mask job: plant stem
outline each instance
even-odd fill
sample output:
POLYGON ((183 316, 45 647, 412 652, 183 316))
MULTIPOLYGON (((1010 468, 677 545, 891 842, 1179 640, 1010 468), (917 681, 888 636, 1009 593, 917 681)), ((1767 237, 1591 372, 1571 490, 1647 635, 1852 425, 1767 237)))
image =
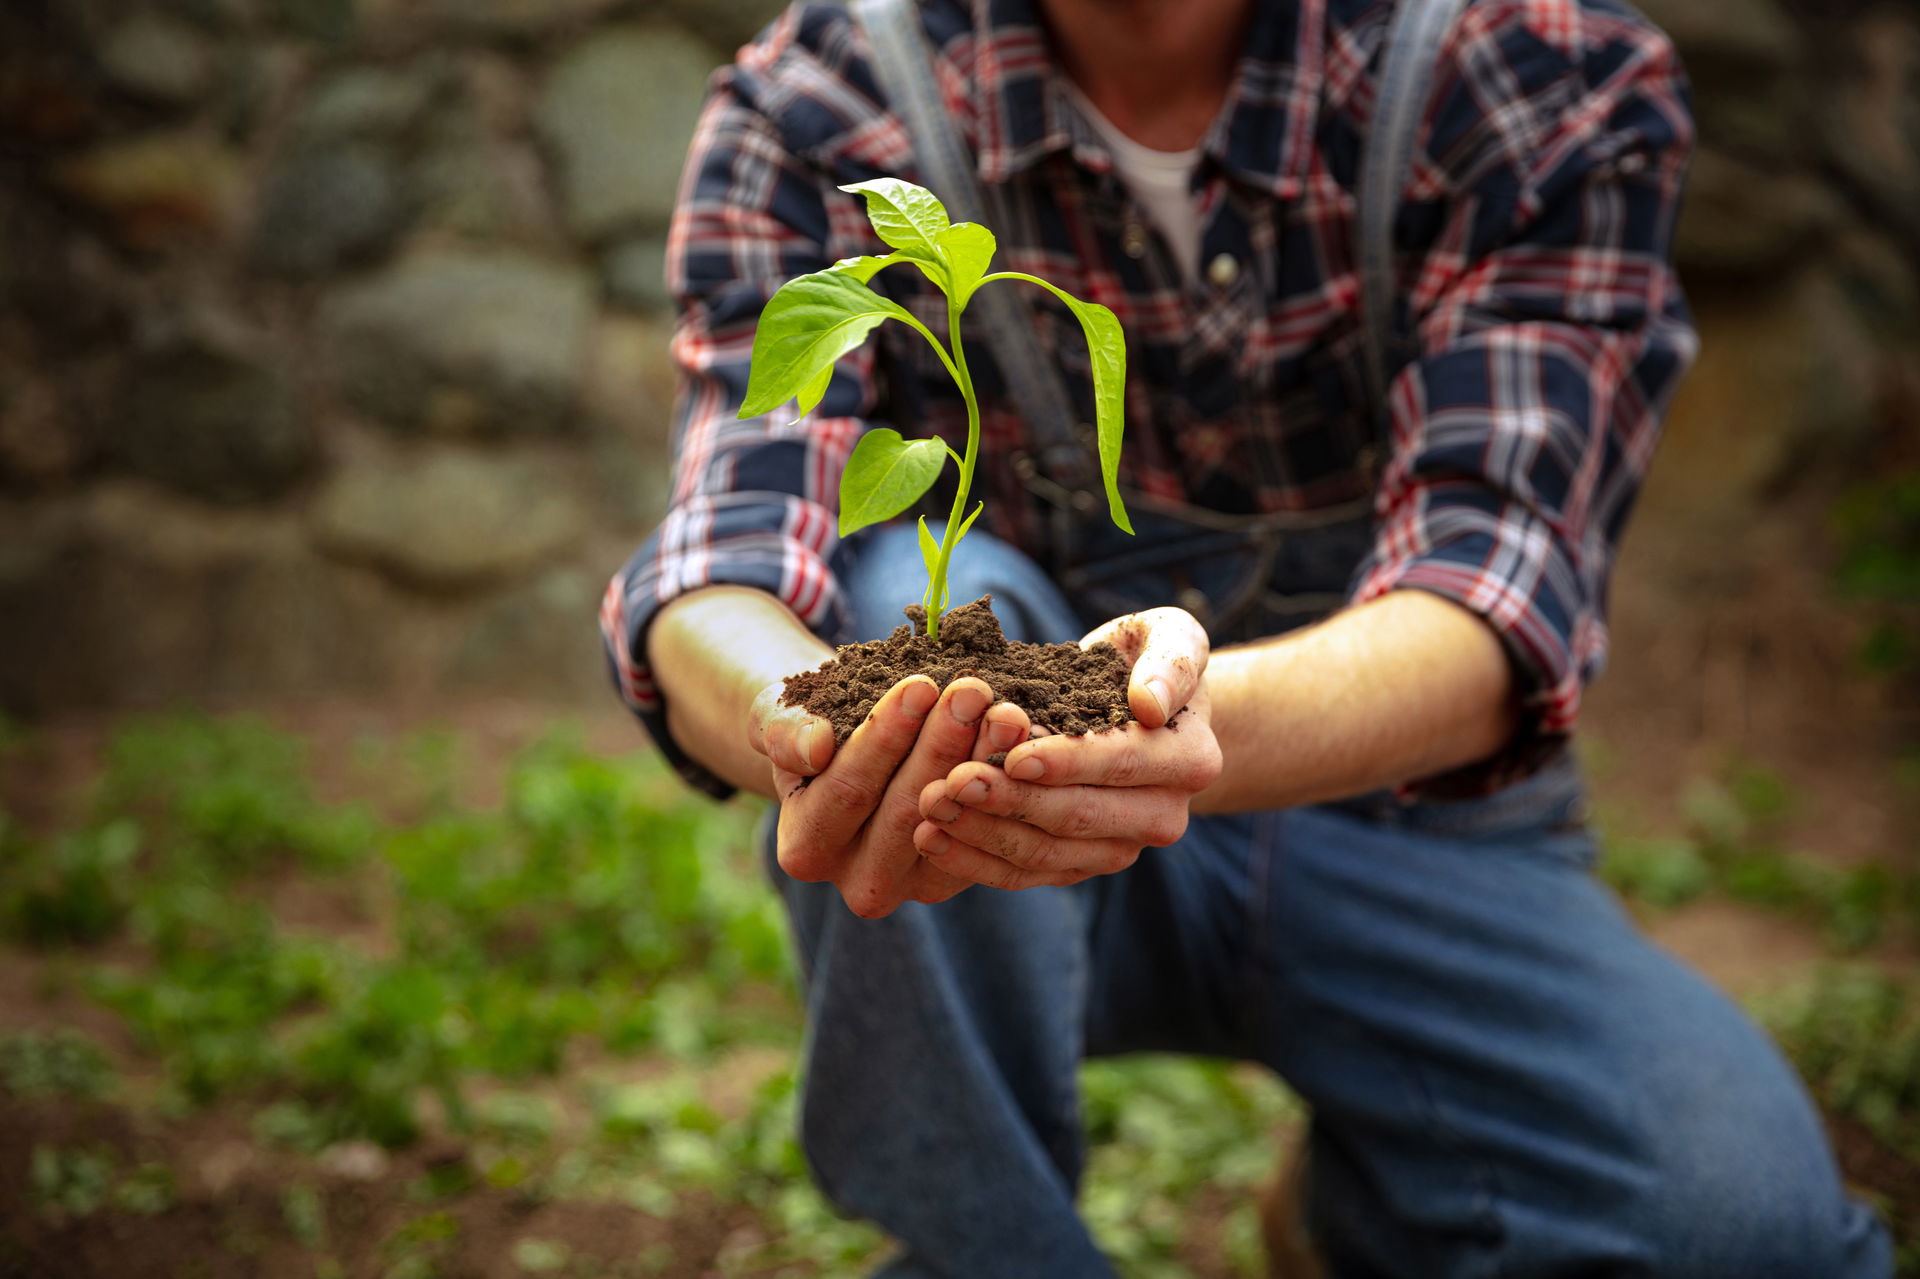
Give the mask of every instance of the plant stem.
POLYGON ((930 640, 939 641, 938 617, 945 607, 948 563, 960 534, 979 451, 980 414, 961 339, 960 317, 963 304, 950 296, 948 302, 952 371, 966 404, 968 415, 968 436, 953 507, 945 527, 932 579, 932 589, 927 610, 927 634, 930 640))

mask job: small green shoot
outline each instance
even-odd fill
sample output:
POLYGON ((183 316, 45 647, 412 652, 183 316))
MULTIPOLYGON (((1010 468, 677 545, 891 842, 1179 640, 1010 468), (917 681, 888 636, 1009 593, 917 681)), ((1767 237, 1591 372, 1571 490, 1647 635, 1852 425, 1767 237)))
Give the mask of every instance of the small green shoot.
POLYGON ((965 399, 969 429, 964 457, 936 438, 909 440, 890 428, 873 428, 858 441, 842 472, 839 535, 899 516, 932 488, 950 456, 959 466, 958 488, 941 538, 936 542, 923 516, 919 523, 920 543, 930 582, 925 597, 927 635, 938 640, 940 617, 947 607, 947 570, 953 551, 984 505, 966 511, 980 450, 980 410, 961 339, 960 319, 976 290, 989 283, 1017 280, 1040 286, 1061 299, 1080 321, 1091 353, 1098 448, 1111 519, 1128 534, 1133 531, 1116 484, 1124 415, 1125 341, 1119 322, 1109 308, 1075 298, 1045 280, 1019 272, 986 273, 997 246, 992 232, 977 223, 954 223, 933 193, 897 178, 884 178, 840 188, 865 198, 870 223, 891 254, 850 258, 787 282, 768 300, 755 335, 747 393, 738 413, 742 419, 762 415, 793 399, 803 415, 817 407, 827 390, 836 360, 862 345, 873 330, 889 318, 910 326, 932 345, 965 399), (905 262, 917 267, 946 298, 949 328, 947 346, 906 309, 869 289, 868 282, 881 270, 905 262))

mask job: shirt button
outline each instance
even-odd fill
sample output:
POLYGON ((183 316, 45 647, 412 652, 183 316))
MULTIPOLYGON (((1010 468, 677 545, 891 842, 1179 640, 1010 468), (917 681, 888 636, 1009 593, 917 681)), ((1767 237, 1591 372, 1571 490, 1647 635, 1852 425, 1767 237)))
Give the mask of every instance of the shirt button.
POLYGON ((1231 254, 1222 253, 1212 258, 1207 267, 1207 277, 1212 284, 1220 288, 1225 288, 1233 284, 1239 275, 1240 265, 1231 254))
POLYGON ((1127 256, 1137 260, 1144 257, 1148 248, 1148 240, 1146 228, 1137 221, 1129 221, 1124 227, 1122 235, 1122 247, 1127 256))

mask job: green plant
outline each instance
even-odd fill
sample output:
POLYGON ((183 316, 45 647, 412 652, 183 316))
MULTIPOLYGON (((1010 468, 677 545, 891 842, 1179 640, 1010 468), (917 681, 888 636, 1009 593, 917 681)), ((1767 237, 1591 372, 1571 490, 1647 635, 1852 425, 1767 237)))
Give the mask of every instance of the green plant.
POLYGON ((66 1147, 37 1144, 32 1148, 29 1165, 29 1186, 36 1205, 43 1216, 55 1223, 88 1217, 107 1204, 114 1179, 114 1159, 112 1151, 103 1147, 66 1147))
POLYGON ((110 1090, 114 1081, 114 1070, 97 1044, 79 1031, 63 1028, 44 1034, 30 1031, 17 1033, 0 1040, 0 1086, 22 1100, 57 1096, 100 1097, 110 1090))
POLYGON ((1817 977, 1760 1001, 1756 1009, 1816 1094, 1831 1110, 1853 1117, 1889 1147, 1910 1159, 1920 1160, 1920 982, 1894 977, 1873 967, 1837 967, 1822 971, 1817 977))
POLYGON ((960 319, 978 288, 994 282, 1021 281, 1045 288, 1065 303, 1083 327, 1091 354, 1099 457, 1112 520, 1125 531, 1133 532, 1116 484, 1124 414, 1125 340, 1117 318, 1105 306, 1083 302, 1040 278, 1017 272, 986 273, 997 246, 992 232, 977 223, 952 223, 943 205, 927 190, 892 177, 841 187, 864 198, 871 225, 891 254, 843 259, 827 269, 789 280, 767 302, 754 338, 749 385, 738 416, 754 418, 794 399, 803 415, 818 405, 826 392, 836 360, 862 345, 871 331, 889 318, 907 324, 930 343, 963 395, 969 431, 964 456, 939 439, 906 440, 891 428, 871 429, 856 444, 843 470, 839 522, 841 536, 901 514, 932 487, 950 456, 959 467, 958 487, 941 539, 936 544, 923 515, 919 522, 921 548, 929 579, 925 602, 928 637, 938 640, 938 619, 946 607, 947 570, 952 552, 985 505, 966 513, 980 447, 980 410, 961 338, 960 319), (901 262, 915 265, 946 298, 950 344, 946 345, 906 309, 866 287, 875 274, 901 262))
POLYGON ((11 934, 36 947, 83 946, 103 942, 118 929, 128 911, 127 874, 141 849, 141 831, 130 821, 114 820, 99 826, 65 833, 45 846, 28 845, 0 874, 0 915, 11 934))

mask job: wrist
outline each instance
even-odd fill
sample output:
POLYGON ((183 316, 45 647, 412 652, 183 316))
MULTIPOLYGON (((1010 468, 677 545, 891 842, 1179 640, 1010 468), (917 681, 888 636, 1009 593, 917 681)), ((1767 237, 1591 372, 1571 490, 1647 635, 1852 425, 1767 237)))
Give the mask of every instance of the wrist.
POLYGON ((768 687, 831 656, 832 648, 813 635, 788 608, 765 591, 733 585, 714 585, 675 598, 662 608, 646 634, 646 656, 666 707, 669 730, 684 751, 734 785, 770 795, 766 760, 749 745, 748 728, 755 701, 768 687))

